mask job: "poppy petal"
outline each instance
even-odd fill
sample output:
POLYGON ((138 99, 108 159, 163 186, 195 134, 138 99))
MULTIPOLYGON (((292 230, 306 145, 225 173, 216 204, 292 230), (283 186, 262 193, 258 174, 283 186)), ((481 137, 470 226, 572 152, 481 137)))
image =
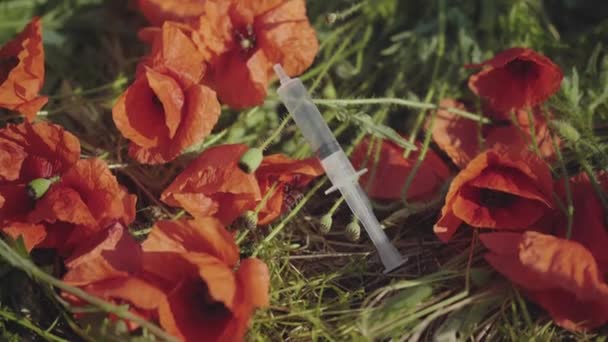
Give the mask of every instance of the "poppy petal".
POLYGON ((542 102, 559 90, 563 74, 559 68, 552 61, 530 49, 524 48, 513 48, 502 52, 489 60, 477 65, 473 65, 469 67, 483 67, 482 71, 470 77, 469 82, 469 88, 476 94, 489 100, 492 107, 502 111, 507 111, 533 107, 542 102))
POLYGON ((32 249, 38 245, 45 239, 46 235, 46 228, 42 225, 25 223, 17 222, 12 222, 7 224, 2 228, 2 232, 14 239, 22 238, 27 251, 31 252, 32 249))
POLYGON ((307 69, 313 62, 318 51, 319 47, 315 31, 309 23, 306 14, 306 6, 304 0, 285 1, 270 11, 261 16, 256 23, 256 25, 261 33, 259 36, 260 44, 269 60, 281 64, 288 75, 293 76, 299 75, 307 69))
POLYGON ((102 232, 89 241, 85 241, 82 245, 78 247, 72 256, 66 260, 66 266, 68 271, 64 276, 63 281, 76 286, 81 286, 108 279, 126 277, 140 269, 141 261, 141 248, 137 242, 127 233, 122 225, 117 223, 102 232))
POLYGON ((523 288, 529 290, 528 294, 531 299, 548 310, 557 323, 571 330, 580 331, 598 326, 608 321, 608 286, 604 281, 593 255, 582 245, 577 242, 535 232, 529 231, 522 234, 510 233, 502 233, 482 234, 480 238, 490 250, 485 259, 498 271, 523 288), (571 309, 576 307, 585 307, 584 311, 571 309), (572 305, 565 306, 564 302, 572 305))
POLYGON ((245 59, 239 51, 231 51, 220 57, 218 63, 214 66, 213 77, 213 84, 221 102, 235 109, 241 109, 261 104, 264 100, 267 94, 267 88, 269 81, 268 77, 271 66, 263 50, 259 49, 253 53, 250 57, 245 59))
POLYGON ((155 224, 147 238, 142 245, 143 251, 168 252, 193 252, 209 254, 218 258, 228 265, 234 265, 238 262, 239 256, 238 248, 234 242, 234 238, 221 224, 217 219, 211 218, 199 218, 201 219, 189 220, 184 219, 171 221, 160 221, 155 224))
POLYGON ((42 40, 41 18, 35 17, 30 22, 15 38, 0 48, 0 107, 18 111, 24 115, 28 121, 32 121, 40 108, 46 104, 48 97, 38 95, 43 85, 45 76, 44 61, 44 52, 42 40))

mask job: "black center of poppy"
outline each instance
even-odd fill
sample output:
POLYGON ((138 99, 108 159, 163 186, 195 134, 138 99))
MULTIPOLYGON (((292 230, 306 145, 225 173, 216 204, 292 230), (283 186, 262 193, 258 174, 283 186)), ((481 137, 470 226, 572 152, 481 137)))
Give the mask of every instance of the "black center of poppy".
POLYGON ((15 56, 12 56, 8 57, 0 58, 0 83, 2 83, 7 79, 9 74, 15 66, 16 67, 19 63, 19 59, 15 56))
POLYGON ((513 203, 518 196, 508 193, 484 188, 479 190, 479 202, 484 206, 491 208, 501 208, 506 207, 513 203))
POLYGON ((519 59, 515 59, 507 64, 506 66, 511 74, 512 74, 516 77, 523 79, 537 78, 538 72, 537 65, 533 62, 525 60, 519 59))
POLYGON ((250 24, 235 31, 236 40, 240 47, 242 53, 248 54, 255 48, 256 44, 256 38, 253 26, 250 24))
POLYGON ((219 318, 227 316, 231 314, 230 310, 222 303, 213 299, 210 295, 208 287, 205 282, 201 281, 196 287, 197 289, 194 294, 193 303, 195 303, 200 311, 206 315, 219 318))

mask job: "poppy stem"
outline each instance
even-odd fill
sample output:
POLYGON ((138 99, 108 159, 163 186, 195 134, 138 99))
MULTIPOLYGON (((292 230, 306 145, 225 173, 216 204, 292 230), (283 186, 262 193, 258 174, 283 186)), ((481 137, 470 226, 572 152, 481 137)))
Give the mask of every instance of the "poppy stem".
MULTIPOLYGON (((431 115, 430 124, 426 132, 425 137, 422 148, 419 153, 416 162, 407 176, 406 181, 401 193, 401 199, 405 206, 408 206, 407 195, 409 189, 414 179, 426 156, 431 140, 434 121, 438 110, 434 110, 431 115)), ((442 98, 446 88, 446 84, 444 82, 438 98, 440 99, 442 98)))
POLYGON ((276 226, 273 229, 255 249, 250 257, 256 257, 269 242, 273 239, 286 227, 287 223, 291 221, 292 218, 296 216, 303 207, 312 197, 327 181, 327 177, 322 177, 324 178, 320 181, 303 197, 289 214, 276 226))
POLYGON ((37 334, 41 337, 49 341, 58 342, 67 342, 68 340, 59 337, 55 335, 50 332, 52 325, 49 329, 44 330, 39 327, 26 318, 24 317, 18 317, 11 312, 0 310, 0 317, 4 320, 12 322, 32 331, 37 334))
POLYGON ((48 284, 73 295, 83 300, 100 308, 106 312, 111 313, 125 320, 131 321, 146 329, 155 335, 167 341, 178 342, 178 339, 168 334, 156 325, 124 309, 124 307, 117 306, 111 303, 91 295, 79 288, 69 285, 62 281, 43 271, 39 268, 31 261, 21 256, 12 249, 4 240, 0 239, 0 256, 7 261, 10 265, 23 271, 31 277, 48 284))
POLYGON ((446 107, 436 104, 402 99, 398 98, 370 98, 366 99, 313 99, 313 103, 332 107, 345 106, 354 106, 379 104, 405 106, 403 107, 426 109, 436 110, 438 109, 447 111, 467 119, 487 124, 491 123, 490 119, 483 117, 479 115, 452 107, 446 107))
MULTIPOLYGON (((567 223, 566 238, 570 240, 572 233, 573 219, 574 209, 571 190, 570 185, 569 175, 567 169, 563 156, 559 147, 556 142, 554 134, 553 129, 549 124, 548 128, 550 131, 550 136, 553 148, 556 154, 562 173, 562 177, 564 180, 564 188, 566 195, 566 205, 565 212, 567 219, 567 223)), ((550 119, 545 107, 542 105, 542 113, 548 123, 550 119)))

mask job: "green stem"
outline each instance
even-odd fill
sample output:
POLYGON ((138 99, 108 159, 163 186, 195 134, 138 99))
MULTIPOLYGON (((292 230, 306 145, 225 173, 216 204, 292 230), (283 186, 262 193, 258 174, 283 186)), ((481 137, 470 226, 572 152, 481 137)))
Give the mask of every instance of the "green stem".
MULTIPOLYGON (((416 162, 406 178, 406 182, 403 188, 402 187, 401 198, 403 203, 406 207, 408 204, 407 197, 407 193, 414 179, 426 156, 431 141, 434 122, 437 112, 437 110, 434 110, 431 116, 430 124, 426 132, 425 137, 422 148, 419 153, 416 162)), ((445 90, 445 83, 440 91, 439 98, 443 97, 445 90)))
POLYGON ((252 253, 252 257, 256 257, 266 245, 280 233, 286 226, 299 212, 303 207, 322 186, 327 182, 327 178, 325 177, 315 185, 298 203, 294 208, 277 226, 275 226, 272 230, 256 248, 252 253))
POLYGON ((5 311, 0 309, 0 317, 4 319, 15 323, 38 334, 41 337, 54 342, 68 342, 68 340, 59 337, 53 334, 46 330, 41 329, 26 318, 17 317, 14 313, 5 311))
POLYGON ((125 320, 131 321, 146 329, 155 335, 167 341, 178 342, 179 340, 163 331, 160 327, 126 310, 122 307, 118 306, 91 295, 79 288, 71 286, 56 278, 44 272, 29 260, 22 257, 12 249, 4 240, 0 239, 0 256, 13 266, 25 272, 32 277, 38 280, 56 287, 100 308, 106 312, 111 313, 125 320))
POLYGON ((472 113, 452 107, 446 107, 431 103, 422 102, 409 100, 405 100, 397 98, 371 98, 367 99, 313 99, 313 102, 318 105, 333 106, 354 106, 379 104, 392 105, 397 105, 411 108, 415 108, 437 110, 444 110, 470 120, 477 121, 487 124, 492 122, 487 118, 481 117, 477 114, 472 113))
MULTIPOLYGON (((566 238, 569 239, 571 238, 573 222, 574 209, 571 190, 570 185, 569 175, 567 169, 563 156, 554 136, 554 133, 551 128, 551 125, 547 125, 550 131, 550 136, 553 148, 556 154, 560 167, 562 175, 564 182, 564 187, 566 194, 566 211, 567 223, 566 238)), ((542 107, 542 112, 545 119, 547 122, 551 119, 547 113, 546 108, 542 107)))

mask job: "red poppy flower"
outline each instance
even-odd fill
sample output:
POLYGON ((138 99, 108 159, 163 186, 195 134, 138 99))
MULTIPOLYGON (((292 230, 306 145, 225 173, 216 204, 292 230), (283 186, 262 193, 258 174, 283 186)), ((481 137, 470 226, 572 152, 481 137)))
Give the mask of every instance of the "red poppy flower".
POLYGON ((151 57, 144 60, 135 81, 118 100, 113 109, 113 120, 123 136, 131 141, 129 155, 141 163, 154 164, 164 163, 172 160, 181 154, 183 150, 199 142, 209 134, 217 122, 220 112, 220 107, 214 91, 205 86, 197 84, 204 72, 202 58, 192 43, 181 31, 170 25, 164 25, 160 36, 155 41, 151 57))
POLYGON ((483 68, 480 72, 469 77, 469 87, 475 94, 488 100, 493 108, 502 111, 508 111, 535 107, 559 90, 563 75, 559 67, 546 57, 530 49, 516 47, 504 51, 490 59, 479 64, 467 65, 471 68, 483 68))
POLYGON ((80 146, 77 138, 59 126, 47 123, 30 124, 26 122, 18 125, 10 125, 0 130, 0 223, 3 227, 3 231, 15 238, 22 234, 27 248, 31 249, 44 238, 44 227, 26 222, 28 213, 34 208, 34 201, 28 194, 27 185, 35 179, 59 176, 66 172, 80 158, 80 146))
POLYGON ((58 182, 53 185, 43 197, 36 201, 35 207, 28 215, 28 222, 43 223, 47 226, 47 237, 39 246, 51 248, 57 248, 64 255, 69 254, 75 247, 101 230, 116 222, 126 225, 132 222, 135 217, 136 196, 128 194, 124 187, 120 186, 104 162, 98 159, 79 160, 73 167, 63 174, 58 182))
MULTIPOLYGON (((375 144, 369 152, 369 139, 365 138, 354 150, 351 158, 354 166, 358 168, 366 167, 369 171, 360 177, 361 184, 372 198, 391 200, 400 199, 402 190, 409 174, 415 164, 418 157, 418 152, 412 152, 408 159, 403 158, 404 149, 389 141, 383 140, 381 145, 375 144), (372 164, 378 147, 380 148, 380 154, 375 170, 372 164)), ((422 201, 428 200, 436 196, 441 187, 450 178, 450 172, 445 164, 433 151, 429 149, 407 193, 407 200, 422 201)), ((417 142, 418 147, 422 146, 417 142)))
MULTIPOLYGON (((480 239, 490 251, 484 258, 499 272, 521 287, 528 298, 548 311, 556 324, 573 331, 583 331, 597 327, 608 322, 608 286, 603 276, 608 270, 605 265, 601 266, 595 254, 584 244, 578 241, 564 239, 531 231, 523 233, 493 233, 480 235, 480 239)), ((605 229, 592 232, 605 242, 608 237, 605 229)), ((576 224, 575 230, 585 230, 587 227, 576 224)))
MULTIPOLYGON (((495 145, 500 144, 524 147, 529 146, 532 142, 527 110, 518 110, 515 115, 517 122, 512 122, 508 116, 506 120, 489 124, 484 124, 481 128, 477 122, 467 119, 445 110, 439 110, 434 121, 432 133, 433 139, 437 144, 452 160, 458 167, 463 168, 485 148, 491 148, 495 145)), ((549 160, 554 158, 555 152, 548 127, 546 121, 537 113, 533 116, 536 142, 543 157, 549 160)), ((445 99, 441 101, 441 106, 467 110, 466 106, 462 103, 452 99, 445 99)), ((557 143, 559 138, 555 137, 557 143)))
POLYGON ((254 309, 268 304, 269 275, 265 264, 257 259, 248 259, 241 261, 237 271, 233 271, 238 262, 238 249, 233 240, 217 220, 208 218, 197 220, 162 221, 157 223, 142 247, 133 245, 132 238, 122 230, 119 235, 110 235, 96 247, 91 248, 67 263, 68 272, 64 278, 66 282, 80 286, 86 291, 103 298, 120 303, 128 303, 134 312, 148 318, 156 319, 167 332, 186 341, 235 341, 242 340, 254 309), (133 268, 133 259, 140 261, 139 267, 133 268))
POLYGON ((44 52, 42 42, 40 18, 35 17, 24 29, 20 34, 0 48, 0 107, 19 112, 31 121, 48 100, 47 96, 40 96, 39 92, 44 82, 45 73, 44 64, 44 52))
POLYGON ((276 154, 265 157, 255 173, 257 179, 262 193, 266 195, 269 191, 273 191, 267 201, 265 206, 259 211, 258 224, 263 225, 267 224, 273 221, 297 202, 299 194, 299 189, 306 186, 315 178, 323 174, 324 171, 316 157, 309 158, 302 160, 293 160, 282 154, 276 154))
POLYGON ((238 166, 238 162, 243 153, 248 149, 246 145, 237 144, 233 145, 221 145, 207 149, 180 174, 176 178, 161 195, 161 200, 172 206, 181 207, 195 217, 213 216, 219 218, 226 226, 246 211, 255 208, 256 203, 261 199, 260 190, 255 176, 242 172, 238 166))
POLYGON ((152 25, 159 26, 164 22, 169 20, 174 21, 184 21, 196 18, 203 13, 205 0, 138 0, 138 5, 143 15, 152 25))
POLYGON ((552 178, 548 165, 529 150, 511 146, 497 145, 474 158, 455 178, 451 183, 439 221, 435 225, 434 230, 438 237, 445 242, 449 240, 463 222, 477 228, 488 228, 525 230, 534 225, 553 204, 551 198, 553 190, 552 178))
MULTIPOLYGON (((157 286, 135 276, 141 273, 142 267, 142 252, 141 247, 119 222, 105 230, 100 232, 92 238, 82 243, 65 263, 68 272, 64 275, 63 281, 71 285, 80 287, 91 295, 113 301, 118 304, 129 304, 129 311, 143 318, 151 320, 158 320, 158 307, 166 302, 166 294, 157 286)), ((87 305, 87 303, 72 295, 63 292, 62 296, 75 306, 87 305)), ((138 327, 132 322, 127 322, 131 330, 138 327)), ((77 317, 81 317, 85 314, 76 314, 77 317)))
MULTIPOLYGON (((289 76, 299 75, 311 65, 318 51, 318 43, 315 32, 308 21, 304 0, 238 1, 219 1, 205 1, 204 12, 197 20, 188 21, 188 25, 178 25, 192 40, 203 54, 210 67, 204 82, 216 90, 221 101, 230 106, 238 109, 261 104, 265 99, 269 82, 274 77, 273 64, 281 63, 289 76)), ((153 35, 159 31, 146 29, 139 34, 144 41, 151 41, 153 35)))

